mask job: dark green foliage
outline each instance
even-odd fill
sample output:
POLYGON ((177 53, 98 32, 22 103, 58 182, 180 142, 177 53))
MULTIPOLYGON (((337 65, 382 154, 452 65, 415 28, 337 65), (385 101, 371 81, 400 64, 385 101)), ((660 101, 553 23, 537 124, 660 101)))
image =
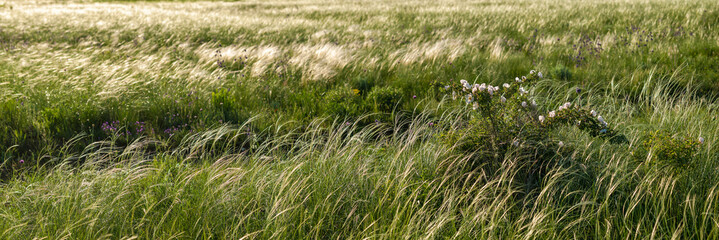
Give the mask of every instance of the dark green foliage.
POLYGON ((639 160, 648 162, 651 165, 660 168, 668 168, 674 171, 679 171, 688 168, 693 163, 693 159, 697 152, 700 146, 700 141, 689 139, 685 137, 673 136, 665 131, 659 130, 647 133, 643 140, 634 153, 634 157, 639 160))
POLYGON ((568 81, 572 79, 572 74, 570 70, 565 66, 560 64, 558 65, 557 65, 552 69, 550 73, 550 77, 555 79, 568 81))
POLYGON ((327 92, 323 99, 324 101, 324 111, 328 114, 332 116, 343 117, 356 117, 364 113, 364 107, 362 99, 358 93, 347 87, 340 87, 327 92))
MULTIPOLYGON (((136 121, 134 115, 132 119, 126 118, 130 113, 123 111, 116 111, 112 112, 100 107, 80 102, 69 103, 65 102, 45 109, 39 115, 43 117, 41 121, 45 134, 49 137, 48 142, 54 142, 60 146, 66 141, 82 133, 89 134, 95 141, 109 136, 108 132, 102 131, 102 124, 106 122, 118 121, 122 121, 123 125, 130 121, 136 121), (117 118, 122 115, 124 118, 117 118)), ((118 103, 112 99, 104 102, 105 106, 115 110, 118 103)))
POLYGON ((542 125, 548 129, 563 126, 576 126, 581 130, 588 133, 594 137, 612 137, 616 135, 613 130, 600 121, 597 117, 595 112, 593 115, 592 111, 585 108, 570 107, 556 112, 556 117, 547 118, 542 125))
POLYGON ((223 122, 237 123, 241 122, 246 119, 244 111, 244 106, 238 100, 232 92, 226 88, 222 88, 211 93, 211 104, 218 113, 220 117, 223 122))
POLYGON ((17 146, 21 151, 35 149, 40 144, 39 140, 39 131, 33 123, 31 117, 23 106, 15 99, 0 102, 0 147, 4 150, 12 146, 17 146))
POLYGON ((366 77, 358 76, 352 81, 351 85, 352 89, 356 89, 359 90, 359 95, 364 96, 366 96, 375 85, 374 79, 366 77))
POLYGON ((386 113, 390 113, 394 110, 400 108, 401 104, 402 94, 402 90, 389 86, 374 88, 367 96, 367 100, 372 105, 375 112, 386 113))

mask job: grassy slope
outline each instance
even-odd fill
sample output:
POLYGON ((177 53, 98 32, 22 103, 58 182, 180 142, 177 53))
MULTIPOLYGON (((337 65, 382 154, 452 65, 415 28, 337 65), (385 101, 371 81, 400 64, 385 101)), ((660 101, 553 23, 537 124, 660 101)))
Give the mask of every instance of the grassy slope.
POLYGON ((9 2, 0 7, 0 92, 3 138, 3 173, 6 180, 1 187, 0 238, 17 239, 43 236, 87 239, 131 237, 150 238, 238 238, 244 236, 267 238, 396 238, 400 237, 517 238, 605 238, 650 237, 719 238, 716 147, 712 143, 718 136, 717 103, 711 95, 717 88, 719 46, 719 9, 713 1, 681 2, 606 1, 599 3, 540 1, 454 2, 418 1, 373 3, 304 1, 294 2, 83 4, 55 5, 9 2), (570 128, 552 133, 575 149, 558 160, 563 163, 533 188, 512 181, 518 159, 510 157, 494 172, 457 173, 464 157, 430 137, 438 129, 428 127, 427 121, 442 122, 444 129, 460 123, 435 105, 439 104, 428 89, 431 81, 466 79, 499 84, 526 73, 530 69, 542 70, 552 78, 535 89, 541 109, 551 109, 572 98, 575 85, 584 88, 583 98, 629 138, 630 145, 617 145, 589 138, 570 128), (361 81, 401 88, 405 99, 398 112, 419 108, 420 116, 348 116, 353 125, 315 119, 319 116, 336 117, 323 99, 326 92, 361 81), (693 138, 703 136, 706 140, 690 169, 680 174, 658 173, 629 155, 640 141, 641 131, 658 129, 693 138), (115 121, 132 134, 109 138, 101 124, 115 121), (378 132, 392 131, 404 123, 403 131, 377 138, 378 132))

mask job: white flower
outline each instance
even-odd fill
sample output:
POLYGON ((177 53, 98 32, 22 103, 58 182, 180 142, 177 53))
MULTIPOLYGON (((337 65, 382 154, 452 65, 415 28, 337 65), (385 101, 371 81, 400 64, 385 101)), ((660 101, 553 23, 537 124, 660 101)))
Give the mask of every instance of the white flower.
POLYGON ((590 113, 591 115, 596 117, 597 116, 597 112, 595 110, 591 110, 590 113))
POLYGON ((503 86, 505 88, 510 88, 510 84, 506 83, 504 83, 503 86))
POLYGON ((558 144, 558 145, 560 148, 564 146, 564 144, 561 140, 558 144))
POLYGON ((495 91, 499 91, 499 86, 495 86, 494 89, 495 91))
POLYGON ((467 82, 468 81, 463 79, 461 80, 460 81, 463 86, 463 90, 466 91, 472 88, 472 86, 467 82))
POLYGON ((527 77, 526 79, 526 76, 522 76, 522 81, 526 81, 527 77))
POLYGON ((466 101, 468 104, 472 102, 473 100, 473 98, 471 94, 468 94, 466 97, 466 101))
POLYGON ((476 110, 479 106, 477 102, 474 102, 473 105, 472 109, 473 107, 473 110, 476 110))
POLYGON ((529 92, 527 91, 522 87, 520 87, 519 90, 520 94, 523 95, 529 92))
POLYGON ((533 107, 537 107, 536 101, 534 100, 532 100, 532 103, 531 103, 533 107))
POLYGON ((526 108, 527 107, 527 103, 523 101, 521 104, 522 107, 526 108))
POLYGON ((608 124, 601 115, 596 118, 606 127, 608 124))
POLYGON ((543 76, 542 72, 539 72, 538 75, 539 78, 543 78, 543 76))
POLYGON ((456 91, 453 91, 452 94, 452 99, 455 100, 457 99, 457 95, 456 91))
POLYGON ((505 103, 507 99, 503 96, 502 95, 500 99, 502 103, 505 103))
POLYGON ((487 89, 488 93, 491 95, 493 95, 494 89, 492 86, 489 86, 487 89))
POLYGON ((551 118, 555 117, 556 116, 556 112, 555 111, 551 111, 548 113, 548 117, 551 118))
POLYGON ((530 74, 533 74, 537 71, 534 70, 530 70, 530 74))
POLYGON ((515 81, 521 83, 522 82, 518 76, 517 78, 516 76, 515 81))
POLYGON ((488 88, 487 87, 485 83, 482 84, 478 86, 479 91, 484 91, 488 88))
POLYGON ((699 137, 698 140, 700 143, 701 144, 703 144, 705 140, 703 137, 699 137))
POLYGON ((557 109, 560 111, 565 110, 563 109, 568 109, 571 105, 571 103, 567 102, 565 103, 557 109))
POLYGON ((448 90, 450 87, 451 86, 447 85, 443 88, 446 90, 448 90))
POLYGON ((540 123, 543 123, 545 119, 545 117, 541 115, 540 114, 539 119, 540 123))

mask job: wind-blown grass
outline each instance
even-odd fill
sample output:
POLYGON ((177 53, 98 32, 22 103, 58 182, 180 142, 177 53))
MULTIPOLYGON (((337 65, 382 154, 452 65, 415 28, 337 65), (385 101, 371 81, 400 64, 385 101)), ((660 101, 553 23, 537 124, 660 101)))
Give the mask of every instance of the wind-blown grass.
POLYGON ((593 239, 636 238, 719 239, 719 154, 715 142, 719 137, 717 90, 719 6, 713 1, 602 1, 598 2, 509 0, 497 2, 433 1, 387 1, 357 2, 312 0, 296 2, 119 2, 9 1, 0 6, 0 239, 198 239, 303 239, 308 238, 347 239, 448 238, 467 239, 593 239), (530 90, 542 112, 550 111, 567 102, 596 109, 627 142, 619 143, 592 137, 574 127, 561 127, 548 132, 552 144, 561 141, 563 146, 549 160, 526 154, 522 147, 510 148, 496 164, 471 162, 479 156, 493 153, 485 148, 470 152, 457 151, 460 141, 448 144, 442 133, 464 131, 468 107, 453 103, 432 88, 433 83, 466 80, 500 85, 532 70, 543 71, 547 77, 530 90), (687 164, 675 168, 659 165, 652 148, 645 154, 638 151, 653 131, 662 131, 678 139, 703 139, 687 164), (540 174, 527 174, 530 159, 554 163, 540 174))
POLYGON ((696 127, 688 132, 704 134, 707 140, 688 171, 680 174, 669 174, 636 161, 629 153, 640 140, 633 132, 637 123, 621 122, 629 136, 629 144, 616 144, 591 138, 570 127, 558 131, 555 137, 564 139, 574 150, 555 159, 559 163, 533 187, 527 188, 524 176, 518 175, 522 156, 509 154, 496 169, 466 171, 467 156, 459 155, 433 137, 441 130, 461 125, 456 111, 434 114, 429 110, 412 121, 373 125, 362 128, 340 121, 318 120, 304 132, 291 131, 256 143, 253 150, 238 151, 233 144, 246 134, 241 127, 221 127, 211 131, 186 136, 174 152, 156 155, 143 154, 143 146, 156 144, 148 141, 137 142, 138 148, 123 151, 95 148, 81 166, 65 162, 46 171, 23 173, 2 188, 2 220, 3 238, 23 238, 29 236, 46 236, 96 239, 125 237, 154 238, 427 238, 617 238, 636 237, 713 239, 718 235, 717 154, 711 142, 717 137, 716 120, 685 118, 717 110, 715 103, 697 102, 688 98, 666 99, 661 82, 641 95, 662 104, 639 106, 629 103, 609 103, 602 101, 619 96, 586 99, 614 119, 638 115, 657 128, 670 129, 684 123, 696 127), (395 133, 390 129, 405 129, 395 133))

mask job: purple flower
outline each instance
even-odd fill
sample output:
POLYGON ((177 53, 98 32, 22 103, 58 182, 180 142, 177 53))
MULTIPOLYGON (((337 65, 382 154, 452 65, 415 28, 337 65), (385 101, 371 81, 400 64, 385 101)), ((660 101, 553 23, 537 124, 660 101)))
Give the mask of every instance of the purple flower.
POLYGON ((577 87, 576 89, 576 93, 579 93, 577 94, 581 93, 581 88, 577 87))
POLYGON ((413 95, 413 99, 416 99, 418 97, 415 95, 413 95))
POLYGON ((23 164, 25 161, 22 159, 20 159, 19 162, 21 164, 23 164))
POLYGON ((428 124, 430 127, 434 126, 434 123, 433 122, 429 122, 428 124))

